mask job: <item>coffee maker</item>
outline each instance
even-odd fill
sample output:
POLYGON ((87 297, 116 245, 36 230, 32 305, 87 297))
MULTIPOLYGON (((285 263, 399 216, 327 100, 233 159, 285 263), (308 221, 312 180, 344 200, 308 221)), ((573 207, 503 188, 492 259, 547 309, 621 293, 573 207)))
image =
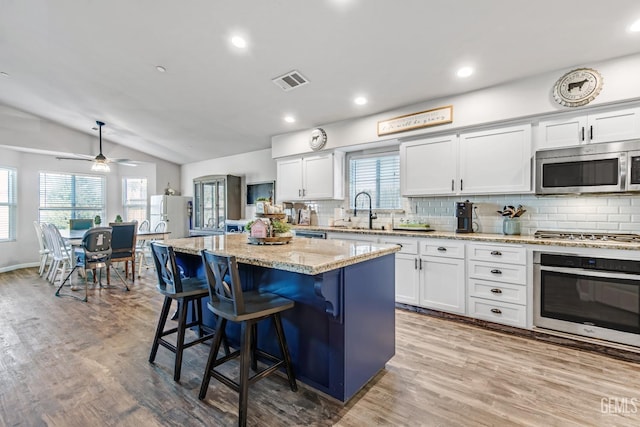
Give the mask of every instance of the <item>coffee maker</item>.
POLYGON ((469 202, 469 200, 462 202, 456 202, 456 210, 455 215, 457 219, 457 224, 456 233, 473 233, 473 223, 472 219, 473 207, 473 203, 469 202))

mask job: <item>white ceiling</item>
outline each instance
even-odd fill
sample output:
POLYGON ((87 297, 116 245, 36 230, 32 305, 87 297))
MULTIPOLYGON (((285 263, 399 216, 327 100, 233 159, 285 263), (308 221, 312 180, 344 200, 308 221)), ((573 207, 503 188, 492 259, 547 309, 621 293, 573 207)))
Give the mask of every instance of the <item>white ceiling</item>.
MULTIPOLYGON (((640 33, 628 34, 627 27, 640 16, 639 0, 596 1, 592 0, 451 0, 441 1, 409 0, 233 0, 111 0, 0 0, 0 73, 0 102, 90 134, 96 120, 106 121, 103 138, 180 164, 268 148, 271 136, 356 117, 364 116, 443 96, 461 93, 552 70, 568 70, 575 66, 640 52, 640 33), (270 79, 296 68, 312 83, 290 92, 281 91, 270 79), (244 53, 230 46, 227 40, 233 32, 242 32, 250 44, 244 53), (455 77, 455 70, 466 63, 476 67, 476 73, 465 81, 455 77), (370 100, 366 106, 356 106, 352 99, 361 93, 370 100), (295 115, 297 122, 289 125, 282 120, 286 112, 295 115), (166 66, 166 73, 157 72, 156 65, 166 66)), ((95 146, 78 147, 77 153, 94 154, 95 146)))

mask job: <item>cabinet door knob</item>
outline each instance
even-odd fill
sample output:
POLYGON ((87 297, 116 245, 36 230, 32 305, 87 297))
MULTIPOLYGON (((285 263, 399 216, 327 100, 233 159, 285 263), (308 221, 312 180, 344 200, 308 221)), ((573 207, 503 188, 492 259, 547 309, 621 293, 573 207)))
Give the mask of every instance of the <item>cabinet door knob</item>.
POLYGON ((498 288, 494 288, 490 290, 492 293, 497 294, 501 294, 502 292, 502 290, 498 288))
POLYGON ((419 269, 422 270, 422 259, 420 259, 419 264, 419 269))
POLYGON ((498 275, 502 274, 502 271, 498 269, 492 269, 491 272, 493 274, 498 274, 498 275))
POLYGON ((501 310, 496 308, 492 308, 491 311, 492 313, 497 314, 502 314, 501 310))
POLYGON ((585 139, 585 130, 583 126, 581 129, 581 140, 584 141, 585 139))
POLYGON ((593 140, 593 127, 591 124, 590 129, 590 140, 593 140))
POLYGON ((463 179, 459 180, 461 181, 460 188, 461 192, 463 189, 463 179))
POLYGON ((451 182, 451 190, 454 191, 454 179, 452 179, 451 182))
POLYGON ((491 251, 491 255, 496 256, 500 256, 503 254, 499 251, 491 251))
POLYGON ((414 258, 414 269, 416 270, 418 269, 417 260, 418 259, 414 258))
POLYGON ((300 188, 298 192, 299 197, 303 196, 302 195, 302 191, 300 188))
POLYGON ((447 250, 447 248, 443 247, 439 247, 438 246, 437 251, 442 252, 446 252, 447 250))

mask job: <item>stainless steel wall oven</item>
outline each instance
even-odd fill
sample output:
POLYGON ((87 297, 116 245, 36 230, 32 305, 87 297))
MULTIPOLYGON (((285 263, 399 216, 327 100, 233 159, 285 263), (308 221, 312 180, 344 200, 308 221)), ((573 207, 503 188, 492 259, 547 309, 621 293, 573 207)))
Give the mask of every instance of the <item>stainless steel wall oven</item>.
POLYGON ((601 258, 571 254, 534 252, 534 326, 636 346, 640 346, 640 260, 601 258))

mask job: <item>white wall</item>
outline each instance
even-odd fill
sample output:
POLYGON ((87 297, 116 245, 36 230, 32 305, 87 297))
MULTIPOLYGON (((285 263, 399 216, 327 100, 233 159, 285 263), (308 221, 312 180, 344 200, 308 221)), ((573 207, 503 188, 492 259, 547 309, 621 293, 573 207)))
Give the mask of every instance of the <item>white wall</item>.
MULTIPOLYGON (((550 114, 565 111, 577 111, 581 109, 564 107, 555 102, 552 95, 552 89, 557 79, 569 70, 560 70, 461 95, 433 100, 362 118, 321 125, 327 134, 327 143, 324 150, 343 149, 348 147, 351 151, 356 145, 398 139, 408 139, 418 135, 448 132, 470 127, 545 114, 550 114), (380 137, 377 136, 377 122, 446 105, 453 105, 453 123, 380 137)), ((589 107, 640 99, 640 54, 605 62, 584 64, 584 66, 596 69, 602 74, 604 83, 602 91, 589 107)), ((274 136, 272 140, 272 153, 274 158, 307 153, 311 151, 307 145, 311 129, 297 132, 274 136)))
MULTIPOLYGON (((37 150, 59 151, 69 153, 93 153, 92 149, 97 149, 97 136, 87 135, 34 116, 0 105, 0 166, 16 167, 18 174, 18 213, 16 242, 0 242, 0 271, 31 265, 38 262, 38 245, 32 222, 38 219, 38 177, 40 171, 92 174, 90 162, 56 160, 54 154, 50 155, 18 151, 10 147, 18 147, 37 150)), ((107 178, 107 217, 104 222, 112 221, 117 214, 122 214, 122 177, 147 177, 149 195, 161 193, 169 181, 175 189, 180 187, 180 166, 121 146, 105 142, 103 136, 103 151, 108 157, 123 158, 148 162, 135 167, 111 165, 111 172, 104 174, 107 178)))
POLYGON ((273 159, 271 153, 271 149, 266 149, 247 153, 220 158, 207 160, 183 165, 181 169, 182 195, 193 197, 193 179, 201 176, 212 175, 221 175, 228 174, 242 177, 242 194, 243 208, 245 213, 244 218, 249 218, 253 217, 253 208, 245 206, 246 196, 246 184, 251 184, 276 180, 276 163, 273 159))

